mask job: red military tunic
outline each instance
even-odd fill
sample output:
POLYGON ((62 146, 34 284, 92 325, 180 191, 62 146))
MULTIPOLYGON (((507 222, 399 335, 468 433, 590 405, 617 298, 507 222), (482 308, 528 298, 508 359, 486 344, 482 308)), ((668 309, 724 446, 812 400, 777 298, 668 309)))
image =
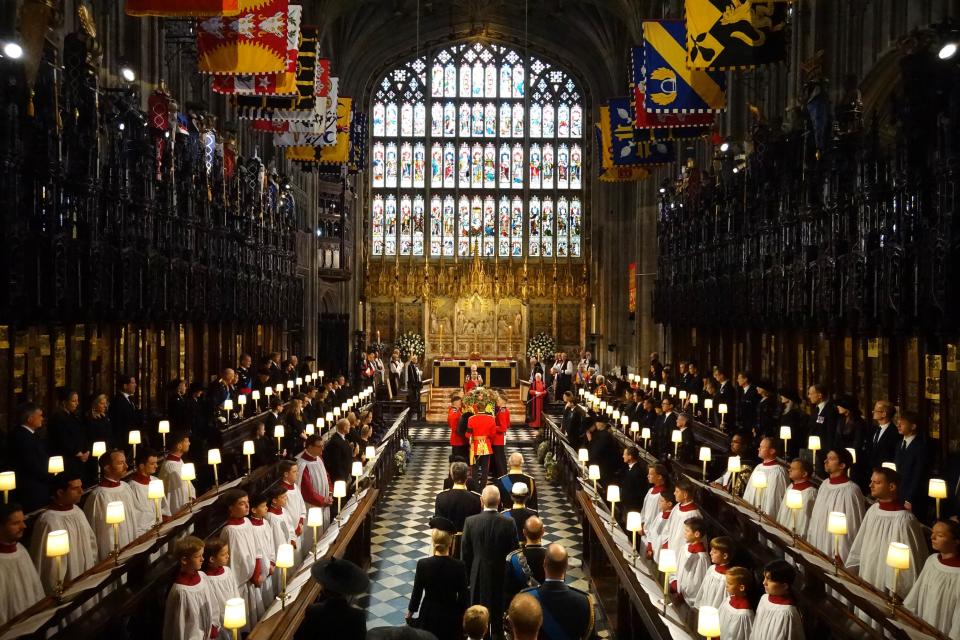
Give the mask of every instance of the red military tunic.
POLYGON ((471 459, 492 454, 492 439, 496 432, 497 426, 494 416, 487 414, 476 414, 469 418, 467 424, 467 431, 472 437, 471 459))
POLYGON ((499 411, 496 416, 497 428, 493 436, 492 441, 493 446, 505 446, 505 435, 509 428, 510 424, 510 413, 508 408, 504 406, 499 411))
POLYGON ((448 410, 447 420, 450 431, 449 444, 452 446, 462 446, 467 445, 467 440, 458 433, 457 429, 462 413, 462 411, 456 407, 451 406, 448 410))

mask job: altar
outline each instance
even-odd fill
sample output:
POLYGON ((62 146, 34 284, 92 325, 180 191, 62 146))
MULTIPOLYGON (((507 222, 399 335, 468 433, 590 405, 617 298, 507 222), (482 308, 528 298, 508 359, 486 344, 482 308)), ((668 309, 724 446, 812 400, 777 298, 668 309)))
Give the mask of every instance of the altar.
POLYGON ((448 388, 461 388, 469 375, 472 366, 476 366, 478 371, 484 380, 485 386, 497 388, 516 388, 518 384, 518 364, 516 360, 504 358, 492 359, 471 359, 437 358, 433 360, 433 378, 435 387, 448 388))

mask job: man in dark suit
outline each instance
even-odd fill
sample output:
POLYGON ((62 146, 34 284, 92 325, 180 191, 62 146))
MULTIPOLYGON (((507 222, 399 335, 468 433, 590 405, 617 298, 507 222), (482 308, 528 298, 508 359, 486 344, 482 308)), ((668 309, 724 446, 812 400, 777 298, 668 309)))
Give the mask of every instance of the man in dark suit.
POLYGON ((513 597, 523 589, 532 586, 542 584, 545 577, 543 566, 547 548, 542 545, 542 538, 544 529, 542 520, 537 516, 532 516, 527 519, 523 529, 525 543, 521 548, 510 553, 506 558, 507 564, 504 592, 504 602, 508 604, 513 597))
POLYGON ((809 416, 801 410, 799 394, 791 388, 783 388, 778 391, 782 408, 779 420, 779 426, 774 436, 779 438, 779 427, 789 426, 791 430, 791 438, 788 442, 789 449, 785 454, 785 458, 790 460, 798 454, 800 449, 807 447, 807 440, 809 424, 809 416))
POLYGON ((236 374, 232 368, 224 368, 221 372, 220 377, 211 385, 207 392, 207 396, 213 416, 216 418, 224 417, 223 406, 224 402, 228 399, 234 402, 234 409, 237 409, 236 398, 237 394, 234 385, 236 378, 236 374))
POLYGON ((544 565, 545 579, 539 587, 528 588, 521 592, 534 596, 540 602, 544 619, 540 637, 546 640, 576 639, 583 640, 595 638, 595 618, 594 607, 591 596, 585 592, 568 586, 564 581, 568 563, 568 553, 562 545, 554 543, 548 546, 544 565))
POLYGON ((590 464, 595 464, 599 466, 601 484, 606 485, 611 482, 619 468, 621 456, 618 444, 609 430, 605 421, 598 419, 595 423, 594 430, 588 432, 587 437, 589 441, 588 447, 590 464))
POLYGON ((538 509, 536 484, 533 477, 523 472, 524 458, 519 452, 515 452, 510 455, 508 462, 508 473, 498 478, 494 483, 500 491, 502 500, 501 509, 509 508, 511 492, 515 483, 524 483, 528 489, 528 496, 525 504, 532 510, 538 509))
MULTIPOLYGON (((275 427, 278 425, 283 425, 283 421, 281 417, 283 402, 281 398, 277 396, 270 396, 269 409, 264 418, 265 433, 266 437, 275 440, 275 427)), ((280 441, 284 443, 285 437, 280 441)))
POLYGON ((898 450, 900 446, 901 437, 894 420, 895 416, 895 410, 892 404, 886 400, 877 400, 873 409, 873 419, 877 424, 866 439, 865 437, 862 444, 862 454, 866 469, 872 469, 876 467, 881 467, 883 462, 894 462, 898 450))
POLYGON ((574 395, 572 391, 567 391, 563 394, 564 406, 561 421, 561 425, 570 442, 571 446, 576 449, 580 447, 583 435, 582 430, 582 425, 583 415, 576 403, 574 395))
POLYGON ((481 513, 481 504, 480 495, 467 489, 467 484, 469 468, 465 462, 453 462, 450 473, 453 485, 450 489, 446 489, 437 494, 435 501, 435 509, 434 516, 443 517, 454 523, 457 533, 462 533, 466 518, 481 513))
POLYGON ((332 481, 342 480, 349 483, 354 455, 354 445, 347 440, 347 435, 350 429, 350 423, 348 419, 342 418, 336 422, 336 432, 332 434, 323 450, 322 456, 325 467, 332 481))
POLYGON ((483 604, 490 612, 492 637, 497 640, 503 637, 502 619, 504 578, 506 565, 505 558, 517 545, 516 529, 512 521, 501 516, 497 510, 500 500, 499 490, 492 485, 484 488, 482 495, 483 512, 469 517, 465 521, 461 556, 469 573, 471 604, 483 604))
POLYGON ((653 434, 654 441, 653 444, 655 450, 659 453, 658 457, 662 457, 667 454, 672 452, 673 449, 671 441, 672 433, 677 424, 677 415, 674 411, 674 406, 673 399, 667 396, 661 400, 662 415, 657 418, 653 434))
MULTIPOLYGON (((113 431, 114 441, 119 447, 125 447, 129 439, 129 431, 142 429, 143 417, 141 412, 135 403, 134 396, 137 389, 137 382, 136 377, 124 374, 119 379, 119 390, 109 407, 109 416, 113 431)), ((148 444, 147 434, 143 433, 144 445, 148 444)))
POLYGON ((737 404, 736 413, 737 423, 741 430, 746 430, 751 433, 756 433, 758 419, 757 415, 760 398, 756 386, 752 384, 750 373, 746 371, 740 371, 737 376, 737 404))
POLYGON ((677 448, 677 460, 686 464, 696 464, 698 460, 697 444, 695 439, 692 418, 688 413, 680 413, 677 418, 676 424, 681 436, 681 440, 677 448))
POLYGON ((337 558, 331 555, 318 561, 311 568, 311 577, 321 585, 322 593, 318 602, 309 606, 306 611, 303 622, 296 632, 295 640, 308 640, 320 637, 336 638, 340 640, 364 640, 366 636, 366 613, 350 604, 345 597, 364 593, 369 585, 369 579, 365 571, 348 560, 337 558))
POLYGON ((837 427, 839 420, 839 414, 833 402, 829 400, 828 394, 825 385, 815 383, 808 388, 807 397, 812 407, 810 418, 808 436, 816 435, 820 437, 822 451, 828 451, 833 448, 837 433, 837 427))
POLYGON ((688 394, 697 394, 701 403, 703 399, 703 381, 698 369, 698 364, 694 361, 690 361, 687 366, 687 380, 684 385, 685 390, 687 390, 688 394))
POLYGON ((253 372, 251 368, 252 364, 252 358, 249 354, 245 353, 240 356, 238 365, 236 369, 236 386, 240 393, 250 393, 253 388, 253 372))
POLYGON ((47 504, 50 494, 48 467, 48 454, 45 442, 41 438, 38 432, 44 425, 43 410, 31 401, 19 407, 19 425, 11 430, 9 440, 9 454, 16 477, 16 487, 13 498, 23 506, 25 514, 47 504))
POLYGON ((406 380, 408 396, 408 404, 415 419, 419 417, 421 408, 420 403, 420 394, 422 385, 421 380, 421 374, 418 362, 418 354, 412 354, 406 366, 406 380))
POLYGON ((623 461, 626 466, 620 475, 619 483, 621 495, 622 508, 618 510, 624 522, 626 518, 625 514, 631 511, 641 511, 644 498, 648 489, 647 476, 647 465, 641 462, 639 449, 635 446, 631 446, 623 450, 623 461))
POLYGON ((713 399, 713 415, 716 416, 718 423, 723 430, 728 431, 732 430, 733 426, 736 422, 736 395, 731 382, 728 378, 726 371, 718 367, 714 373, 714 378, 717 384, 717 390, 713 399), (727 407, 727 413, 722 415, 722 424, 721 422, 720 405, 724 403, 727 407))
POLYGON ((903 412, 899 418, 897 425, 902 440, 896 451, 895 459, 896 469, 901 481, 898 491, 899 496, 904 502, 904 506, 913 512, 918 519, 923 520, 928 502, 927 491, 927 481, 929 476, 928 457, 928 449, 926 441, 919 433, 919 418, 914 412, 903 412))

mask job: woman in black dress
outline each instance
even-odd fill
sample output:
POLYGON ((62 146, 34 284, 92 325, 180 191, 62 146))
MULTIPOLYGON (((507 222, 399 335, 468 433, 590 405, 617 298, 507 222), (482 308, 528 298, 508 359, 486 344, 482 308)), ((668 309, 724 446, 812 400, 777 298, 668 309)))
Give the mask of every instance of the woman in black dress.
POLYGON ((106 394, 97 394, 92 399, 88 410, 84 416, 84 423, 87 441, 91 454, 84 467, 84 486, 95 484, 98 480, 99 474, 98 459, 92 455, 92 449, 95 442, 104 442, 108 451, 116 445, 113 441, 113 435, 112 428, 108 413, 109 403, 106 394))
POLYGON ((440 640, 460 640, 462 636, 462 619, 469 602, 467 574, 464 562, 450 557, 454 535, 448 530, 455 529, 453 523, 441 518, 433 518, 431 526, 440 526, 432 531, 433 556, 419 560, 417 564, 412 594, 406 617, 407 621, 419 628, 431 632, 440 640), (413 616, 419 608, 419 616, 414 624, 413 616))
POLYGON ((64 389, 60 392, 58 407, 51 419, 49 429, 50 450, 53 455, 61 455, 64 459, 65 469, 72 474, 82 475, 84 467, 90 456, 90 446, 85 432, 85 428, 78 410, 79 404, 77 392, 71 389, 64 389))

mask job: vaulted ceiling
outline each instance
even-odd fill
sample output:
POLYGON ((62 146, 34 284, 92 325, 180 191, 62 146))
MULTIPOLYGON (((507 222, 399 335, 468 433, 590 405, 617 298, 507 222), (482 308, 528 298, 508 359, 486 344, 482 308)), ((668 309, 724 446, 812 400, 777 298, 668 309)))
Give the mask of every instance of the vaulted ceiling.
POLYGON ((396 61, 414 56, 418 45, 418 10, 419 14, 419 45, 421 50, 432 44, 474 37, 508 42, 519 48, 528 42, 530 50, 567 68, 581 79, 589 101, 626 92, 628 48, 639 40, 641 19, 655 15, 661 17, 665 0, 301 0, 305 11, 304 22, 320 25, 324 29, 323 44, 324 54, 332 58, 341 83, 341 90, 365 100, 378 76, 396 61))

